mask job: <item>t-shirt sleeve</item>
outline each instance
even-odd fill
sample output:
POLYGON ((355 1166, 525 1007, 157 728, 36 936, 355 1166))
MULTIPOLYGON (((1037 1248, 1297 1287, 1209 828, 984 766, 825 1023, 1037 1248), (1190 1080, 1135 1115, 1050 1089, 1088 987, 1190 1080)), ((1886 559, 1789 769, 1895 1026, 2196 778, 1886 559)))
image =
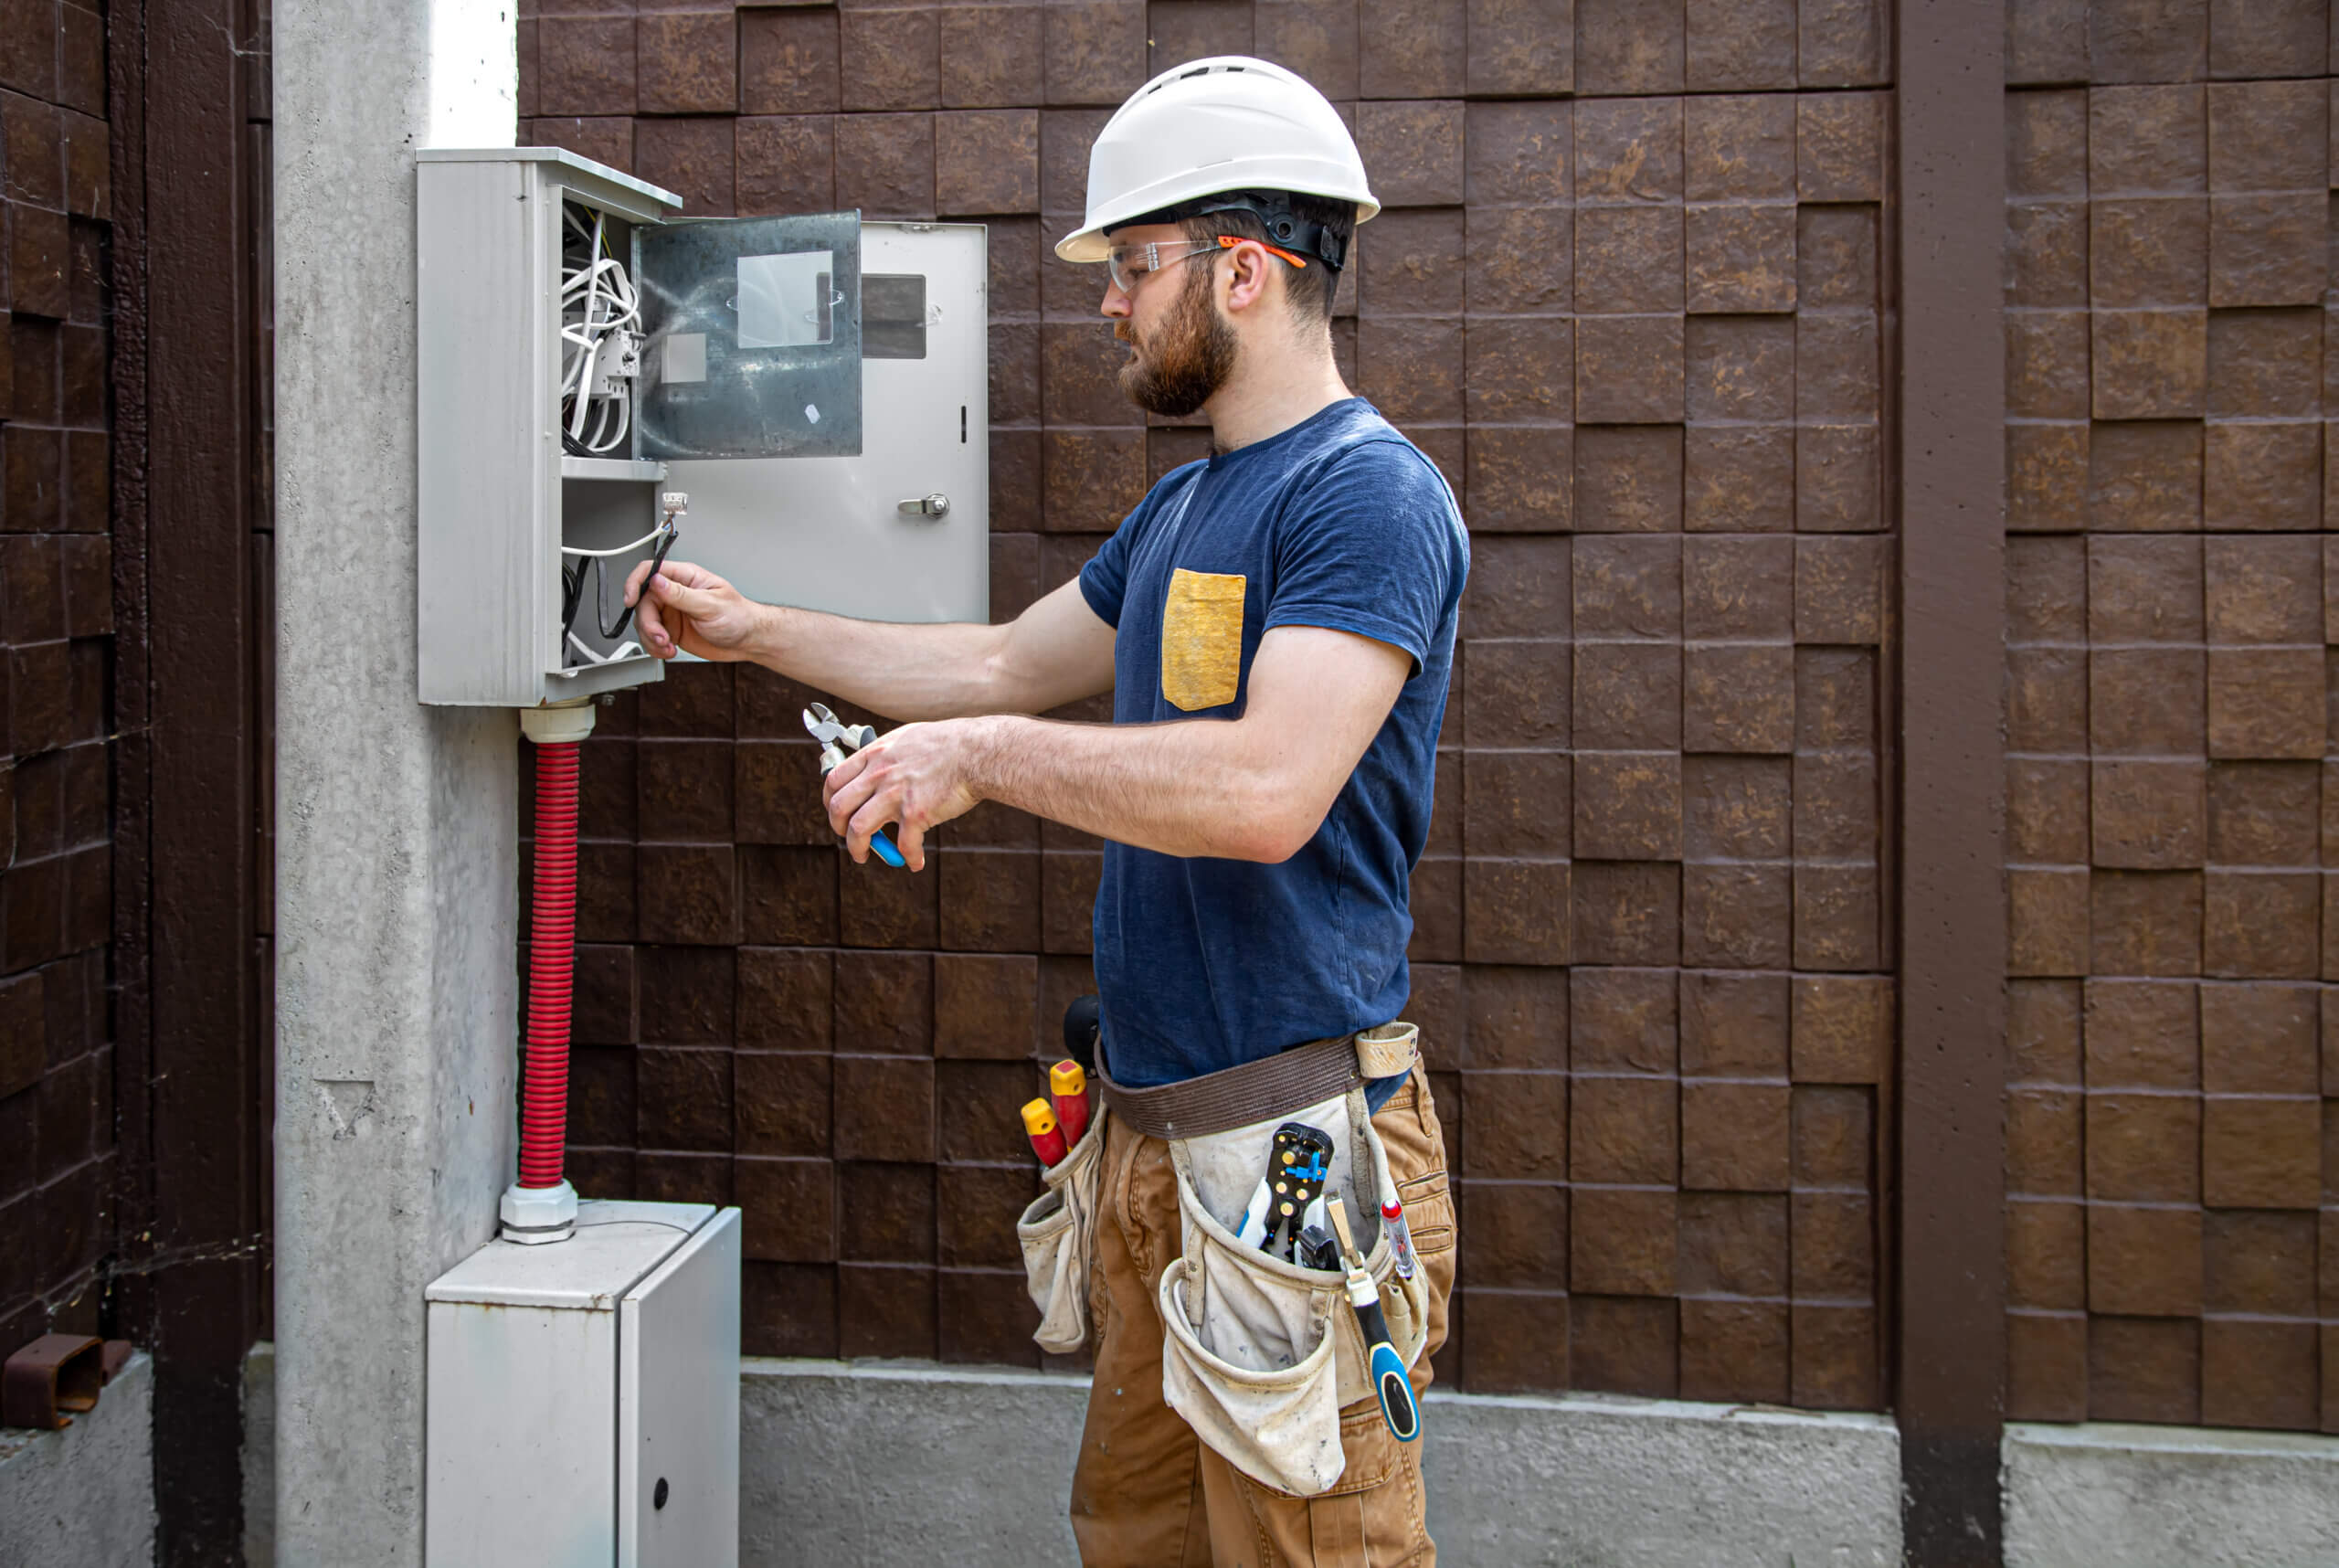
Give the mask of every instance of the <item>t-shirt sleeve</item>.
POLYGON ((1450 597, 1456 589, 1466 556, 1459 519, 1444 481, 1417 451, 1392 442, 1375 442, 1344 454, 1307 485, 1305 501, 1284 518, 1275 546, 1275 583, 1263 626, 1302 625, 1348 631, 1396 646, 1410 654, 1417 674, 1429 658, 1450 597))
POLYGON ((1129 555, 1157 507, 1161 493, 1174 487, 1167 475, 1127 516, 1081 570, 1078 579, 1083 596, 1093 611, 1108 625, 1117 630, 1126 593, 1129 555))

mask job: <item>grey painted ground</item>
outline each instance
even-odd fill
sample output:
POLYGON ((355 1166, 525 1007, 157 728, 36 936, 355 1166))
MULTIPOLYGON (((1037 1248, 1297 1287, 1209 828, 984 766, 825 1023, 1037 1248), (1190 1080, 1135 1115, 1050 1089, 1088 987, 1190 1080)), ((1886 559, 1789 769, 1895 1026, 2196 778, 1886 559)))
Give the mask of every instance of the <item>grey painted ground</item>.
POLYGON ((2103 1424, 2067 1426, 2023 1424, 2009 1426, 2002 1447, 2007 1563, 2066 1568, 2325 1568, 2339 1563, 2339 1440, 2316 1436, 2103 1424))
POLYGON ((11 1568, 131 1568, 152 1562, 155 1522, 152 1475, 152 1361, 141 1352, 106 1386, 95 1409, 76 1418, 71 1427, 51 1433, 0 1428, 0 1563, 11 1568))

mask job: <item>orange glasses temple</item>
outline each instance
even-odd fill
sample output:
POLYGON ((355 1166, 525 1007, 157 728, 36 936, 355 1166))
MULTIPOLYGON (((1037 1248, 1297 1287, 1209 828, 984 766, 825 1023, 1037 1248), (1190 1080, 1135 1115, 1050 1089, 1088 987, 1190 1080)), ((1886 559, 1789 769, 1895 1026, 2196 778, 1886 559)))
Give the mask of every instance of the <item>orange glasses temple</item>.
MULTIPOLYGON (((1305 259, 1290 251, 1265 242, 1252 241, 1259 244, 1271 254, 1288 262, 1296 267, 1304 268, 1307 263, 1305 259)), ((1216 238, 1221 249, 1231 249, 1244 242, 1241 238, 1222 235, 1216 238)))

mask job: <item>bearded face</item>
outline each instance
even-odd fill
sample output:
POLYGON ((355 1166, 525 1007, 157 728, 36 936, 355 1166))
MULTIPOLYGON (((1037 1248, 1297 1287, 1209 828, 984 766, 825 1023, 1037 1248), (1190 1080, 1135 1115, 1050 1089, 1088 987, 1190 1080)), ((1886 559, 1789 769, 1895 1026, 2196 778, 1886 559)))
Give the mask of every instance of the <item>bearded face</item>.
POLYGON ((1133 316, 1121 323, 1116 334, 1130 343, 1135 352, 1118 373, 1123 393, 1147 412, 1171 418, 1189 416, 1202 407, 1225 383, 1234 368, 1239 341, 1233 328, 1217 313, 1213 295, 1212 267, 1184 268, 1187 276, 1175 301, 1159 323, 1140 336, 1133 316))

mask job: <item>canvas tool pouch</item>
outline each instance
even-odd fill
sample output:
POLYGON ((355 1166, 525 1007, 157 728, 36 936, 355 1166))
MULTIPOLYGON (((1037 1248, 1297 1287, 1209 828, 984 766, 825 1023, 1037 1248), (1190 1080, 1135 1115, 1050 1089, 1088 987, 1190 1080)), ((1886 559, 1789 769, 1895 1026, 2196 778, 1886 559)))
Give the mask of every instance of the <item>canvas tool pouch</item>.
POLYGON ((1063 1160, 1042 1173, 1046 1190, 1027 1207, 1015 1226, 1026 1266, 1028 1294, 1042 1317, 1032 1338, 1044 1351, 1057 1354, 1075 1354, 1085 1347, 1088 1333, 1087 1296, 1107 1108, 1098 1106, 1081 1139, 1063 1160))
POLYGON ((1302 1120, 1333 1134, 1336 1152, 1326 1192, 1341 1195, 1400 1357, 1410 1366, 1421 1352, 1427 1332, 1428 1306, 1424 1278, 1400 1279, 1379 1219, 1381 1200, 1395 1191, 1381 1139, 1372 1127, 1361 1083, 1344 1095, 1208 1137, 1170 1140, 1181 1222, 1181 1251, 1162 1274, 1158 1302, 1164 1327, 1164 1398, 1210 1446, 1238 1469, 1266 1486, 1303 1498, 1328 1492, 1343 1479, 1340 1410, 1373 1397, 1363 1340, 1339 1273, 1303 1268, 1240 1242, 1226 1215, 1236 1221, 1265 1165, 1275 1129, 1286 1120, 1302 1120))

